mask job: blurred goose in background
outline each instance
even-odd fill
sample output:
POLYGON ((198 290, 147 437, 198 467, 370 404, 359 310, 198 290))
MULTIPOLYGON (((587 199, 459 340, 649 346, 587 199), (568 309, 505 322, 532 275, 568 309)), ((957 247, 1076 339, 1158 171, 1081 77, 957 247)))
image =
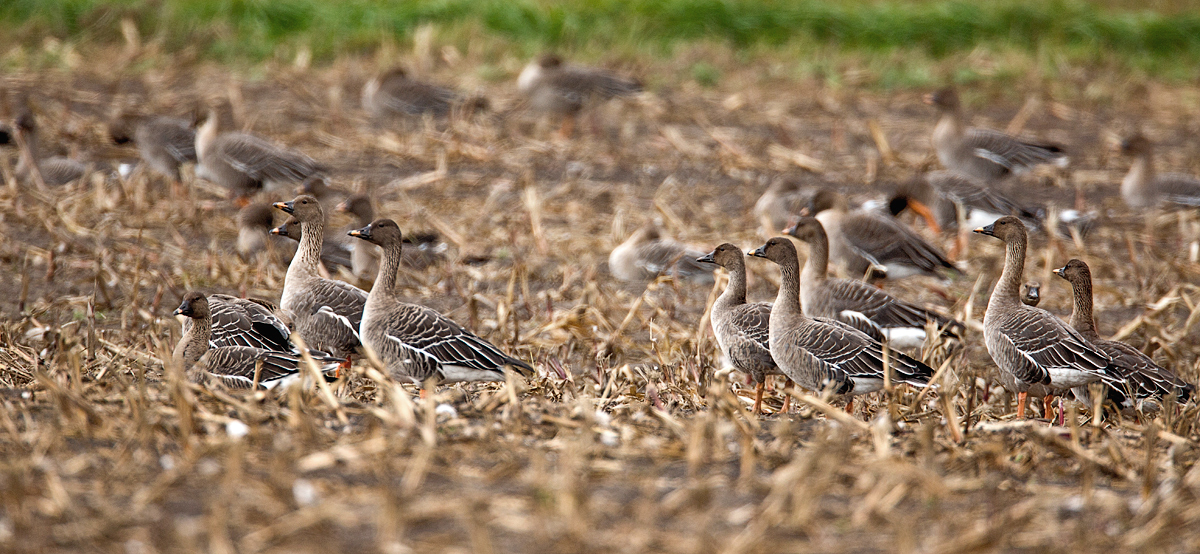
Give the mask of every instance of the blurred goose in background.
MULTIPOLYGON (((753 414, 760 413, 766 378, 770 375, 783 375, 771 356, 769 348, 769 324, 771 308, 770 303, 746 303, 746 275, 744 253, 734 245, 725 242, 709 253, 696 261, 716 264, 729 271, 730 279, 724 290, 712 306, 711 323, 718 344, 728 363, 738 370, 752 377, 756 384, 753 414)), ((788 412, 790 405, 790 396, 785 395, 783 412, 788 412)))
POLYGON ((898 299, 860 280, 831 278, 827 277, 828 240, 821 223, 814 217, 801 217, 790 230, 790 234, 809 245, 809 255, 800 274, 800 293, 802 309, 807 316, 834 319, 854 327, 877 340, 888 340, 890 345, 899 348, 920 348, 925 341, 927 323, 932 322, 947 334, 953 336, 960 334, 964 328, 962 324, 932 311, 898 299))
POLYGON ((995 130, 980 128, 966 128, 959 97, 955 89, 945 88, 925 96, 925 102, 936 107, 941 117, 933 132, 932 141, 939 160, 946 169, 956 171, 988 183, 1003 179, 1011 175, 1027 172, 1037 165, 1050 164, 1065 168, 1069 160, 1060 147, 1027 142, 995 130))
POLYGON ((7 145, 15 143, 15 128, 7 122, 0 121, 0 145, 7 145))
POLYGON ((774 180, 763 194, 756 202, 754 212, 758 221, 768 232, 768 236, 774 236, 793 222, 798 215, 811 201, 814 194, 819 189, 815 187, 804 187, 800 180, 785 176, 774 180))
POLYGON ((1028 306, 1037 307, 1041 300, 1040 291, 1040 283, 1036 281, 1027 281, 1022 287, 1021 302, 1028 306))
MULTIPOLYGON (((185 317, 182 337, 173 352, 173 361, 193 378, 197 377, 192 369, 197 366, 210 376, 233 388, 252 388, 257 370, 259 386, 270 389, 300 377, 300 365, 302 361, 286 338, 287 328, 276 318, 268 312, 265 318, 254 302, 218 295, 211 299, 198 292, 188 292, 174 315, 185 317)), ((340 360, 317 353, 312 353, 322 372, 327 375, 337 371, 340 360)))
POLYGON ((1121 141, 1121 152, 1135 158, 1121 185, 1121 197, 1129 207, 1137 209, 1154 207, 1160 204, 1169 204, 1189 206, 1200 206, 1200 179, 1184 174, 1176 173, 1156 174, 1153 165, 1153 143, 1139 132, 1121 141))
POLYGON ((327 352, 346 360, 344 367, 349 366, 351 356, 356 353, 360 345, 358 331, 367 297, 366 292, 345 282, 321 277, 319 270, 323 243, 325 217, 319 202, 311 196, 301 195, 292 201, 274 203, 274 207, 292 215, 299 221, 301 230, 300 245, 287 270, 280 304, 282 309, 292 315, 294 331, 300 335, 308 347, 327 352))
POLYGON ((88 170, 88 165, 63 156, 41 157, 38 125, 35 117, 31 111, 25 110, 17 118, 15 128, 16 145, 19 149, 18 162, 15 170, 18 180, 27 184, 36 184, 35 171, 46 186, 61 186, 81 178, 88 170))
POLYGON ((653 280, 662 275, 669 275, 676 279, 709 284, 713 282, 713 266, 695 261, 705 252, 663 236, 657 222, 649 221, 637 230, 628 238, 612 250, 608 262, 610 271, 617 279, 628 282, 644 282, 653 280))
MULTIPOLYGON (((1073 295, 1073 309, 1070 320, 1071 326, 1100 350, 1112 358, 1112 363, 1107 370, 1125 380, 1121 387, 1106 383, 1107 398, 1123 409, 1147 412, 1155 412, 1159 410, 1158 400, 1174 395, 1179 403, 1185 403, 1194 394, 1194 386, 1182 380, 1171 371, 1160 366, 1136 348, 1121 342, 1102 339, 1096 330, 1093 308, 1092 281, 1089 267, 1081 259, 1071 259, 1064 267, 1053 270, 1055 274, 1071 283, 1073 295)), ((1080 387, 1073 390, 1080 400, 1087 401, 1090 395, 1087 387, 1080 387)))
MULTIPOLYGON (((402 267, 420 271, 444 260, 448 245, 442 241, 436 232, 421 232, 404 235, 405 246, 402 252, 402 267)), ((351 239, 350 246, 353 274, 360 279, 372 280, 376 275, 381 251, 377 246, 367 242, 351 239)), ((349 197, 335 207, 336 211, 350 214, 354 219, 353 228, 361 228, 367 226, 374 220, 374 208, 369 197, 364 194, 357 194, 349 197)))
POLYGON ((109 123, 109 134, 112 141, 117 144, 134 143, 137 147, 141 158, 151 169, 172 180, 173 185, 178 186, 181 182, 180 165, 189 162, 196 162, 195 138, 196 132, 188 121, 173 117, 123 113, 109 123))
POLYGON ((360 331, 363 340, 380 358, 394 378, 406 379, 420 386, 431 379, 439 383, 482 381, 505 381, 504 368, 508 365, 524 375, 534 376, 533 366, 505 354, 489 342, 460 327, 457 323, 428 308, 402 301, 395 290, 403 246, 402 234, 397 224, 389 219, 380 219, 361 229, 350 231, 349 235, 380 246, 384 252, 378 274, 362 315, 360 331))
POLYGON ((997 190, 965 174, 952 171, 934 171, 911 179, 900 184, 889 199, 889 211, 895 216, 907 209, 911 209, 923 218, 928 226, 936 233, 959 231, 952 256, 965 247, 966 231, 988 224, 1005 215, 1013 215, 1024 218, 1031 225, 1037 223, 1038 215, 1034 210, 1023 207, 997 190), (959 227, 960 218, 964 222, 963 229, 959 227))
POLYGON ((257 136, 241 132, 219 132, 219 119, 215 110, 209 109, 199 123, 195 137, 195 150, 198 160, 196 175, 230 190, 239 206, 244 206, 249 203, 248 197, 267 187, 290 183, 300 183, 313 176, 323 172, 324 168, 308 156, 297 151, 281 147, 257 136))
POLYGON ((238 234, 236 242, 236 248, 242 260, 249 260, 273 250, 285 263, 291 260, 295 252, 299 231, 295 240, 286 240, 286 234, 281 237, 275 237, 271 232, 274 227, 275 211, 269 203, 253 203, 239 210, 236 219, 238 234))
POLYGON ((621 96, 631 96, 642 92, 642 85, 638 80, 622 78, 607 70, 571 65, 564 62, 562 58, 554 54, 543 54, 524 68, 517 79, 518 91, 526 97, 532 109, 563 118, 560 135, 567 138, 572 134, 576 115, 593 99, 602 101, 621 96))
POLYGON ((371 79, 364 86, 361 97, 362 107, 376 120, 393 116, 410 117, 419 117, 427 114, 436 117, 447 117, 457 105, 462 105, 464 110, 470 111, 487 109, 488 105, 487 99, 482 97, 464 97, 452 89, 421 81, 410 77, 404 69, 397 67, 371 79))
MULTIPOLYGON (((780 267, 782 278, 780 287, 769 317, 769 342, 771 356, 785 374, 803 388, 820 393, 829 387, 834 394, 858 395, 880 390, 884 387, 885 356, 892 375, 892 381, 926 387, 934 372, 930 367, 894 349, 885 350, 883 344, 852 327, 836 320, 808 317, 801 308, 800 269, 795 245, 786 237, 775 237, 753 252, 753 256, 770 259, 780 267)), ((847 410, 853 409, 848 403, 847 410)))
MULTIPOLYGON (((328 268, 344 267, 348 269, 352 267, 351 253, 341 244, 337 244, 322 240, 320 259, 323 265, 318 268, 321 272, 328 268)), ((269 230, 270 235, 288 239, 293 246, 289 249, 285 246, 283 252, 288 254, 283 260, 290 262, 297 248, 296 243, 301 242, 302 227, 299 221, 294 218, 290 218, 280 225, 269 230)), ((323 278, 329 274, 322 273, 323 278)))
POLYGON ((1052 396, 1069 389, 1102 380, 1120 385, 1120 380, 1105 372, 1111 358, 1079 333, 1048 312, 1022 303, 1019 294, 1022 281, 1028 238, 1024 224, 1015 216, 1006 216, 974 232, 998 238, 1006 244, 1004 269, 991 294, 984 318, 984 336, 987 350, 999 369, 998 375, 1003 385, 1018 396, 1017 418, 1023 418, 1028 395, 1045 398, 1045 416, 1050 417, 1052 396))
MULTIPOLYGON (((957 269, 937 247, 931 244, 907 226, 883 213, 861 209, 850 211, 845 196, 830 189, 820 189, 814 195, 808 206, 800 213, 815 217, 822 225, 828 238, 830 259, 836 264, 841 265, 851 277, 881 276, 894 279, 917 275, 941 277, 940 270, 947 269, 957 273, 957 269)), ((794 229, 787 229, 786 233, 791 234, 794 229)))

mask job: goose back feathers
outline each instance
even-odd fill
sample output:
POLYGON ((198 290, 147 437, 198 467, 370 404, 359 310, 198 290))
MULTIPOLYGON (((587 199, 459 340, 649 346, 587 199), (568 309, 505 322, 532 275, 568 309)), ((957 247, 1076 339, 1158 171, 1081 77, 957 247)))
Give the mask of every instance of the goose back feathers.
POLYGON ((110 137, 116 144, 124 144, 132 141, 137 146, 140 157, 150 167, 157 172, 177 182, 181 180, 180 167, 183 163, 196 162, 195 138, 196 132, 189 122, 184 119, 164 116, 150 116, 130 114, 123 114, 111 122, 109 128, 110 137))
POLYGON ((1139 133, 1126 138, 1121 142, 1121 152, 1134 157, 1134 161, 1122 182, 1120 191, 1123 200, 1130 207, 1135 209, 1153 207, 1160 204, 1170 204, 1186 206, 1200 206, 1200 179, 1188 175, 1176 173, 1157 174, 1153 165, 1153 145, 1151 141, 1139 133))
POLYGON ((219 133, 217 116, 214 110, 210 110, 197 130, 195 137, 195 151, 198 161, 197 176, 211 181, 228 189, 238 197, 249 196, 272 184, 299 183, 322 172, 324 168, 307 155, 294 150, 283 148, 257 136, 240 132, 219 133))
POLYGON ((695 261, 705 253, 663 235, 657 225, 651 221, 641 227, 622 243, 613 249, 608 260, 610 272, 621 281, 634 282, 650 281, 661 275, 670 275, 678 279, 686 280, 698 283, 713 283, 713 266, 695 261))
POLYGON ((402 252, 402 234, 395 222, 389 219, 380 219, 361 229, 350 231, 349 235, 383 247, 383 256, 379 272, 366 303, 360 328, 363 341, 374 350, 395 377, 408 379, 419 385, 430 379, 440 382, 483 381, 504 381, 504 366, 511 366, 522 373, 532 374, 533 369, 529 364, 506 355, 492 344, 464 329, 455 322, 428 308, 401 301, 394 290, 402 252))
POLYGON ((579 112, 591 98, 604 100, 620 96, 629 96, 641 92, 643 86, 638 81, 620 77, 606 70, 566 64, 558 55, 546 54, 533 61, 522 70, 517 82, 519 92, 525 95, 534 110, 562 115, 570 115, 579 112))
POLYGON ((698 259, 698 261, 716 264, 726 269, 730 275, 729 283, 713 305, 711 316, 714 333, 722 352, 733 367, 753 377, 756 382, 763 383, 767 375, 781 374, 770 353, 769 346, 769 322, 771 305, 767 303, 746 303, 746 274, 743 252, 734 245, 726 243, 719 246, 710 253, 698 259))

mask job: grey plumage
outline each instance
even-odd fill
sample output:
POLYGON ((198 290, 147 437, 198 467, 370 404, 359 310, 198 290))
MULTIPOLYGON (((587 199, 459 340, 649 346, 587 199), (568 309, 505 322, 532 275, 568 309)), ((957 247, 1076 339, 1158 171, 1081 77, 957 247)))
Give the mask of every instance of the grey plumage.
POLYGON ((1128 206, 1135 209, 1152 207, 1162 204, 1170 204, 1193 207, 1200 206, 1200 180, 1190 175, 1175 173, 1157 174, 1153 165, 1153 144, 1144 136, 1139 133, 1126 138, 1121 143, 1121 152, 1134 157, 1134 162, 1122 182, 1121 189, 1122 198, 1128 206))
POLYGON ((733 367, 751 376, 759 385, 756 390, 755 413, 760 409, 762 387, 768 375, 783 374, 771 356, 769 342, 769 323, 771 307, 768 303, 746 303, 746 275, 743 252, 734 245, 726 243, 719 246, 710 253, 698 259, 698 261, 717 264, 726 269, 730 275, 729 283, 713 305, 711 313, 711 321, 715 337, 722 352, 733 367))
POLYGON ((300 222, 301 231, 300 246, 287 271, 280 306, 292 316, 294 329, 304 340, 308 347, 328 352, 338 357, 347 358, 356 353, 360 343, 358 331, 367 297, 367 292, 342 281, 322 278, 319 274, 319 269, 324 231, 324 214, 318 201, 311 196, 300 195, 292 201, 275 203, 274 207, 292 215, 300 222))
MULTIPOLYGON (((1119 386, 1105 382, 1108 399, 1125 408, 1152 407, 1154 403, 1145 401, 1159 400, 1174 394, 1179 402, 1186 402, 1194 392, 1194 386, 1184 381, 1169 370, 1160 366, 1136 348, 1121 342, 1102 339, 1096 330, 1093 309, 1092 280, 1089 267, 1082 260, 1072 259, 1064 267, 1054 270, 1055 274, 1071 283, 1073 295, 1073 309, 1070 321, 1072 327, 1112 359, 1107 371, 1125 381, 1119 386)), ((1077 396, 1088 397, 1086 388, 1076 389, 1077 396)))
POLYGON ((1027 142, 995 130, 976 128, 966 128, 958 95, 954 89, 947 88, 928 95, 925 101, 937 108, 941 117, 934 130, 932 140, 939 160, 946 169, 956 171, 987 182, 991 182, 1031 170, 1036 165, 1051 164, 1065 167, 1069 160, 1059 146, 1027 142))
POLYGON ((566 64, 558 55, 546 54, 526 66, 518 77, 518 90, 527 97, 530 105, 534 110, 560 115, 572 115, 580 111, 592 99, 604 100, 620 96, 629 96, 641 92, 642 86, 637 80, 622 78, 607 70, 577 66, 566 64))
MULTIPOLYGON (((207 297, 197 292, 188 292, 174 314, 184 316, 183 335, 173 354, 174 361, 193 377, 200 370, 234 388, 251 388, 258 367, 260 386, 269 389, 299 377, 301 358, 287 339, 287 327, 269 311, 269 307, 256 302, 222 295, 207 297)), ((322 372, 327 374, 337 371, 339 360, 319 353, 312 353, 322 372)))
POLYGON ((845 196, 830 189, 822 189, 814 195, 807 208, 807 213, 820 221, 828 237, 831 261, 844 267, 850 277, 859 278, 869 273, 876 275, 881 273, 890 279, 920 274, 940 277, 940 270, 958 271, 941 250, 927 241, 911 229, 885 214, 861 209, 850 211, 845 196))
POLYGON ((195 134, 195 151, 198 161, 197 176, 213 182, 228 189, 238 198, 252 195, 270 184, 299 183, 324 171, 322 166, 306 155, 297 151, 280 147, 255 135, 239 132, 219 133, 217 115, 211 109, 195 134))
POLYGON ((696 261, 704 252, 663 236, 657 225, 651 221, 641 227, 622 243, 613 249, 608 260, 610 272, 618 279, 629 282, 643 282, 652 280, 661 275, 669 275, 678 279, 701 283, 713 283, 713 266, 696 261))
POLYGON ((196 133, 189 122, 181 118, 130 114, 123 114, 112 121, 109 126, 110 137, 117 145, 132 142, 137 146, 141 158, 146 164, 159 173, 177 182, 181 180, 180 165, 189 162, 196 162, 195 137, 196 133))
POLYGON ((1004 269, 990 297, 984 319, 985 343, 989 353, 999 369, 999 377, 1004 386, 1019 395, 1018 414, 1023 417, 1025 397, 1029 394, 1037 397, 1056 394, 1071 388, 1100 380, 1114 383, 1121 380, 1105 373, 1111 358, 1079 333, 1045 310, 1023 304, 1019 297, 1028 238, 1025 227, 1017 217, 1005 216, 994 223, 974 231, 1004 240, 1006 247, 1004 269))
POLYGON ((1039 217, 1035 210, 1024 207, 995 189, 965 174, 952 171, 934 171, 914 178, 898 186, 889 202, 890 211, 894 216, 907 208, 912 208, 920 212, 925 207, 934 220, 929 220, 925 213, 920 213, 931 225, 944 230, 957 230, 960 217, 971 228, 989 223, 1005 215, 1019 216, 1029 224, 1036 223, 1039 217), (973 220, 984 219, 977 225, 973 225, 973 220))
POLYGON ((800 180, 786 176, 775 179, 755 203, 754 212, 760 224, 768 230, 768 236, 772 236, 778 233, 793 222, 803 209, 809 205, 818 188, 803 188, 800 180))
POLYGON ((505 354, 492 344, 464 329, 455 322, 428 308, 400 301, 395 291, 396 277, 401 261, 402 235, 396 223, 389 219, 380 219, 361 229, 351 231, 350 235, 383 247, 383 256, 379 272, 364 309, 360 329, 363 340, 380 358, 394 376, 420 384, 430 379, 440 382, 477 381, 504 381, 504 366, 510 366, 525 374, 533 374, 533 368, 528 364, 505 354))
POLYGON ((800 276, 801 303, 805 314, 809 316, 836 319, 854 327, 880 341, 886 337, 896 339, 899 347, 917 347, 924 341, 926 323, 932 322, 946 333, 951 335, 962 332, 962 324, 928 309, 900 300, 877 288, 859 280, 831 278, 827 277, 828 240, 822 225, 816 218, 803 217, 789 230, 791 235, 809 244, 809 254, 800 276))
POLYGON ((25 111, 18 116, 15 127, 18 146, 20 150, 15 171, 19 180, 26 183, 32 183, 35 168, 44 185, 53 186, 65 185, 81 178, 89 169, 87 164, 62 156, 41 157, 38 126, 33 112, 25 111))
POLYGON ((452 89, 411 78, 402 68, 394 68, 368 81, 364 86, 361 97, 362 106, 372 117, 379 118, 390 116, 421 116, 427 114, 437 117, 446 117, 459 105, 471 110, 486 108, 487 100, 480 97, 467 98, 452 89))
MULTIPOLYGON (((345 244, 322 240, 320 260, 327 268, 342 267, 351 268, 353 263, 352 253, 345 248, 345 244)), ((274 236, 290 239, 293 243, 301 241, 302 233, 302 227, 299 221, 294 218, 290 218, 275 228, 270 229, 269 233, 274 236)), ((284 259, 289 261, 294 259, 295 248, 284 252, 284 259)))
MULTIPOLYGON (((770 315, 769 332, 770 353, 782 371, 799 385, 810 390, 819 391, 829 387, 834 393, 856 395, 879 390, 883 387, 885 350, 883 345, 862 332, 835 320, 809 317, 804 314, 799 298, 800 290, 799 262, 794 244, 786 237, 774 237, 754 252, 754 256, 770 259, 781 268, 781 285, 770 315)), ((893 381, 922 386, 927 384, 933 373, 930 367, 893 349, 887 349, 887 358, 893 381)))

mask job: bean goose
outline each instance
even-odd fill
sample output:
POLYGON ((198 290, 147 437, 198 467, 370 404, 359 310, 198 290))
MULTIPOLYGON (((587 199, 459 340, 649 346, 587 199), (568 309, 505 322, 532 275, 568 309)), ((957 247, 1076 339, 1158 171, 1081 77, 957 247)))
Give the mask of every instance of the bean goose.
POLYGON ((88 171, 88 166, 78 161, 62 156, 41 157, 39 138, 38 125, 32 112, 23 111, 16 121, 15 131, 19 150, 18 161, 15 171, 18 179, 25 183, 36 183, 35 172, 46 186, 62 186, 80 178, 88 171))
POLYGON ((926 336, 926 323, 931 322, 951 335, 962 330, 962 324, 922 307, 900 300, 877 288, 858 280, 831 278, 827 277, 828 251, 828 239, 820 222, 814 217, 802 217, 792 228, 789 234, 809 244, 809 255, 800 274, 800 293, 803 310, 807 316, 835 319, 854 327, 878 340, 888 339, 892 346, 900 348, 917 348, 923 344, 926 336))
POLYGON ((1014 215, 1022 218, 1028 223, 1036 222, 1040 217, 1035 210, 1024 207, 995 189, 965 174, 952 171, 934 171, 914 178, 901 184, 895 191, 889 202, 889 208, 893 216, 908 208, 918 213, 935 232, 958 230, 960 217, 967 228, 972 229, 988 224, 1005 215, 1014 215))
POLYGON ((1101 380, 1114 380, 1104 371, 1111 359, 1079 333, 1045 310, 1023 304, 1019 296, 1028 239, 1024 224, 1015 216, 1006 216, 974 232, 999 238, 1006 244, 1005 261, 1002 273, 990 297, 984 319, 984 333, 987 350, 999 369, 999 378, 1005 387, 1018 395, 1017 418, 1023 418, 1028 395, 1046 398, 1046 414, 1049 418, 1050 397, 1068 389, 1101 380))
POLYGON ((360 331, 363 340, 379 357, 394 377, 408 379, 419 385, 431 379, 441 383, 471 381, 504 381, 504 366, 510 366, 524 374, 533 375, 533 368, 528 364, 505 354, 488 342, 466 330, 453 321, 428 308, 404 302, 398 297, 395 288, 403 248, 401 231, 395 222, 389 219, 380 219, 361 229, 350 231, 349 235, 383 247, 383 256, 379 271, 363 312, 360 331))
POLYGON ((141 158, 148 166, 177 184, 181 182, 180 166, 188 162, 196 162, 195 138, 196 132, 188 121, 174 117, 131 114, 122 114, 112 121, 109 126, 110 138, 117 144, 135 143, 141 158))
MULTIPOLYGON (((733 367, 752 377, 756 384, 755 399, 753 411, 756 415, 760 412, 763 393, 767 376, 782 373, 772 358, 769 349, 769 322, 771 305, 767 303, 746 303, 746 275, 744 255, 740 249, 728 242, 719 246, 710 253, 697 259, 697 261, 716 264, 726 269, 730 275, 730 279, 724 290, 712 306, 711 321, 715 337, 723 355, 733 367)), ((785 413, 791 397, 785 397, 785 413)))
MULTIPOLYGON (((419 271, 444 260, 444 254, 448 246, 435 231, 404 235, 405 247, 402 252, 402 266, 419 271)), ((354 240, 351 244, 351 257, 354 275, 362 279, 374 279, 377 272, 380 250, 378 246, 361 241, 354 240)), ((374 209, 368 196, 363 194, 356 194, 347 198, 336 206, 335 211, 348 213, 354 217, 353 227, 360 228, 370 224, 374 219, 374 209)))
MULTIPOLYGON (((344 245, 330 243, 322 240, 320 260, 323 264, 318 271, 328 268, 343 267, 348 268, 352 267, 351 253, 345 249, 344 245)), ((270 229, 269 233, 274 236, 290 239, 293 243, 301 241, 302 233, 302 227, 299 221, 294 218, 290 218, 279 226, 270 229)), ((284 259, 289 261, 294 259, 294 249, 284 259)))
POLYGON ((643 282, 652 280, 661 275, 669 275, 677 279, 709 284, 713 282, 713 266, 695 261, 705 253, 669 238, 663 237, 661 231, 655 222, 651 221, 645 224, 622 243, 613 249, 608 260, 610 272, 619 280, 630 282, 643 282))
POLYGON ((871 275, 880 275, 895 279, 921 274, 940 277, 939 270, 946 269, 959 272, 942 252, 911 229, 885 214, 861 209, 849 211, 846 196, 829 189, 821 189, 812 198, 804 214, 814 216, 822 225, 828 237, 830 260, 844 268, 849 275, 856 278, 871 275))
POLYGON ((1037 307, 1041 300, 1040 293, 1040 283, 1036 281, 1028 281, 1022 287, 1021 302, 1028 306, 1037 307))
POLYGON ((195 137, 195 150, 198 160, 196 176, 211 181, 230 190, 240 205, 248 203, 247 198, 266 187, 289 183, 299 183, 323 171, 323 167, 306 155, 297 151, 280 147, 255 135, 239 132, 219 133, 217 112, 210 109, 198 126, 195 137))
POLYGON ((925 386, 934 373, 930 367, 898 351, 885 348, 882 343, 855 329, 836 320, 806 317, 800 302, 800 268, 795 245, 786 237, 775 237, 753 252, 753 256, 766 258, 778 264, 783 278, 769 317, 769 351, 781 370, 800 386, 816 392, 828 388, 837 394, 858 395, 882 389, 884 384, 885 351, 888 366, 893 373, 892 381, 925 386))
POLYGON ((925 96, 925 102, 936 107, 941 117, 933 132, 932 141, 939 160, 946 169, 956 171, 986 182, 991 182, 1028 171, 1037 165, 1050 164, 1065 167, 1069 161, 1061 147, 1027 142, 1001 132, 989 129, 966 127, 958 94, 953 88, 946 88, 925 96))
POLYGON ((1139 133, 1124 139, 1121 144, 1121 152, 1134 157, 1134 161, 1121 184, 1121 197, 1128 206, 1135 209, 1152 207, 1162 204, 1171 204, 1189 206, 1200 206, 1200 180, 1190 175, 1176 173, 1156 174, 1153 165, 1153 143, 1139 133))
POLYGON ((465 98, 454 90, 415 79, 409 76, 403 68, 393 68, 387 72, 371 79, 364 86, 361 97, 362 107, 374 118, 379 119, 392 116, 419 117, 428 114, 435 117, 444 117, 450 114, 456 105, 461 105, 464 110, 486 109, 488 104, 486 98, 478 97, 465 98))
POLYGON ((289 202, 276 202, 274 207, 292 215, 300 222, 301 234, 299 247, 287 270, 280 304, 283 309, 292 314, 294 329, 309 347, 346 359, 346 366, 360 345, 358 331, 367 297, 367 292, 342 281, 322 278, 319 273, 324 232, 324 213, 318 201, 310 196, 302 195, 289 202))
POLYGON ((236 220, 238 231, 236 247, 240 257, 244 260, 249 260, 273 250, 281 255, 282 259, 286 261, 291 259, 295 251, 295 242, 273 238, 271 232, 274 227, 274 211, 271 205, 266 203, 253 203, 239 210, 236 220))
MULTIPOLYGON (((287 340, 287 328, 262 306, 250 301, 219 295, 208 298, 197 292, 189 292, 173 314, 184 316, 183 334, 173 353, 173 361, 190 374, 197 366, 214 378, 233 388, 249 388, 253 385, 257 366, 259 386, 270 389, 299 377, 301 359, 287 340)), ((312 353, 323 374, 330 374, 337 371, 340 359, 326 357, 321 353, 312 353)))
POLYGON ((544 54, 526 66, 519 75, 517 81, 518 91, 526 97, 532 109, 564 118, 560 134, 569 137, 573 130, 575 117, 591 99, 605 100, 620 96, 630 96, 642 92, 642 86, 639 81, 620 77, 606 70, 566 64, 558 55, 544 54))
MULTIPOLYGON (((1093 309, 1092 280, 1089 267, 1082 260, 1072 259, 1064 267, 1054 270, 1055 274, 1071 283, 1073 295, 1073 308, 1070 323, 1073 328, 1113 360, 1110 369, 1125 379, 1124 386, 1107 386, 1107 398, 1126 409, 1141 409, 1147 411, 1158 411, 1156 401, 1174 394, 1179 402, 1186 402, 1194 392, 1194 387, 1181 379, 1169 370, 1160 366, 1136 348, 1121 342, 1102 339, 1096 330, 1093 309)), ((1077 396, 1087 397, 1087 389, 1076 389, 1077 396)))
POLYGON ((754 212, 760 224, 770 232, 768 236, 772 236, 789 225, 801 211, 808 205, 817 189, 813 188, 804 188, 799 180, 793 178, 783 177, 772 182, 764 193, 756 202, 754 212))

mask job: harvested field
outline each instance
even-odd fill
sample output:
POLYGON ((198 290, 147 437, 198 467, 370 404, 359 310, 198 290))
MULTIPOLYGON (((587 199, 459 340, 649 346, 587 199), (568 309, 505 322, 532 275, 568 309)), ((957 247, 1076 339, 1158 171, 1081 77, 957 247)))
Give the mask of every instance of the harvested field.
MULTIPOLYGON (((832 184, 857 197, 879 196, 900 180, 937 166, 928 139, 935 118, 916 90, 874 91, 771 76, 721 58, 722 82, 712 89, 664 76, 640 99, 599 106, 570 141, 554 138, 554 128, 521 109, 512 83, 524 59, 497 64, 503 79, 479 80, 471 59, 426 47, 411 62, 432 78, 491 96, 494 111, 448 123, 427 121, 401 128, 372 126, 358 107, 358 90, 389 59, 345 58, 328 68, 273 66, 248 72, 195 62, 118 76, 82 62, 75 70, 13 71, 0 76, 0 89, 29 97, 42 123, 43 145, 98 162, 132 161, 137 152, 109 144, 105 128, 114 101, 181 116, 199 101, 227 100, 239 125, 329 164, 335 188, 367 192, 406 232, 436 231, 450 246, 446 262, 402 273, 403 294, 448 316, 538 368, 538 378, 493 385, 453 385, 419 400, 413 388, 370 376, 365 361, 334 386, 262 394, 203 388, 163 365, 181 332, 171 313, 188 289, 278 300, 286 267, 274 259, 241 261, 234 249, 236 211, 221 189, 185 174, 186 196, 142 168, 123 178, 99 169, 67 189, 37 190, 17 183, 11 149, 0 160, 0 265, 0 550, 15 552, 763 552, 1200 551, 1200 406, 1169 407, 1160 418, 1092 420, 1087 407, 1070 402, 1066 427, 1016 418, 982 342, 980 321, 1004 253, 995 239, 972 237, 961 275, 946 282, 919 278, 886 285, 895 294, 940 308, 968 324, 962 344, 928 344, 926 359, 942 370, 936 392, 906 389, 859 398, 854 416, 806 395, 797 414, 779 414, 783 396, 772 390, 766 417, 749 414, 753 391, 740 374, 720 370, 706 311, 720 289, 663 280, 644 286, 616 282, 605 266, 609 250, 648 218, 659 218, 676 238, 707 248, 726 241, 753 249, 767 237, 750 210, 769 182, 783 175, 832 184)), ((1055 87, 1085 86, 1079 81, 1021 92, 963 89, 973 124, 1021 131, 1068 147, 1071 169, 1038 173, 1011 186, 1023 199, 1098 211, 1099 221, 1083 238, 1034 236, 1026 273, 1043 284, 1043 307, 1066 317, 1071 309, 1070 288, 1049 271, 1078 256, 1093 266, 1101 335, 1129 341, 1193 384, 1200 380, 1198 336, 1200 218, 1195 211, 1132 213, 1116 193, 1128 163, 1112 149, 1118 134, 1139 127, 1161 144, 1158 165, 1200 174, 1199 113, 1191 86, 1113 84, 1099 95, 1053 96, 1055 87)), ((749 261, 751 300, 773 299, 779 271, 765 261, 749 261)), ((615 69, 640 74, 656 64, 631 61, 615 69)), ((294 191, 276 189, 261 199, 290 200, 294 191)))

